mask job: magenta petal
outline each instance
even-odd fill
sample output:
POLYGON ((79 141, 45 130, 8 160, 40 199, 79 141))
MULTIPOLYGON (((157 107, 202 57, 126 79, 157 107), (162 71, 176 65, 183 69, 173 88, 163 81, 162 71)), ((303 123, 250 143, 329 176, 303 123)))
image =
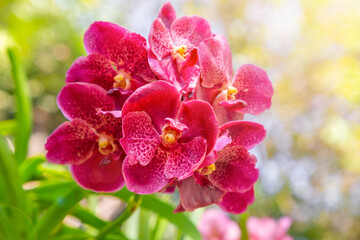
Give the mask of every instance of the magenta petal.
POLYGON ((176 18, 176 13, 173 7, 170 2, 166 2, 160 9, 158 13, 157 19, 158 18, 160 18, 163 22, 166 27, 166 28, 170 29, 170 27, 172 23, 177 17, 176 18))
POLYGON ((63 87, 63 88, 58 95, 57 100, 58 105, 65 117, 70 120, 74 118, 80 118, 91 124, 94 123, 94 124, 98 122, 97 112, 97 108, 105 111, 109 111, 114 110, 115 106, 112 98, 108 96, 106 90, 99 86, 95 84, 87 83, 70 83, 63 87))
POLYGON ((204 159, 206 151, 206 141, 201 137, 196 137, 191 141, 187 143, 181 143, 176 145, 169 150, 170 154, 165 166, 165 173, 168 178, 177 178, 181 180, 192 175, 195 170, 197 169, 204 159))
POLYGON ((242 111, 240 110, 247 106, 247 103, 242 100, 238 99, 236 99, 234 100, 221 101, 220 100, 219 105, 224 107, 229 110, 234 111, 242 111))
POLYGON ((120 160, 116 161, 108 159, 104 165, 104 158, 109 158, 109 156, 105 156, 96 151, 90 159, 79 165, 71 165, 70 168, 72 174, 75 180, 78 184, 84 188, 92 190, 98 192, 114 192, 120 190, 124 185, 124 179, 122 173, 122 163, 120 160))
POLYGON ((119 43, 123 38, 129 31, 122 27, 113 23, 107 22, 98 21, 90 25, 86 32, 84 36, 84 42, 85 48, 88 54, 95 53, 99 53, 105 56, 114 61, 117 57, 116 58, 117 53, 121 47, 119 43))
POLYGON ((97 84, 107 90, 111 89, 113 87, 114 79, 116 72, 113 68, 110 61, 101 54, 94 53, 86 57, 80 57, 75 61, 67 72, 66 77, 66 83, 77 82, 85 82, 97 84))
POLYGON ((271 108, 271 99, 273 95, 273 88, 271 82, 268 77, 265 71, 258 67, 250 64, 246 64, 241 66, 236 73, 233 81, 233 85, 238 91, 236 98, 240 99, 246 102, 247 106, 240 110, 243 113, 248 113, 257 115, 261 113, 265 110, 271 108))
POLYGON ((217 35, 203 41, 199 46, 198 51, 199 62, 201 71, 201 76, 202 80, 201 84, 203 87, 210 88, 217 84, 225 84, 230 82, 233 73, 232 64, 232 60, 230 48, 227 41, 225 37, 221 35, 217 35))
POLYGON ((153 158, 158 147, 161 142, 160 136, 157 132, 152 124, 149 116, 144 112, 130 112, 124 117, 123 122, 123 137, 120 142, 128 157, 127 157, 129 164, 135 164, 139 162, 142 165, 147 165, 153 158))
POLYGON ((46 155, 47 160, 53 163, 60 164, 78 164, 82 163, 88 159, 91 155, 95 144, 98 137, 94 130, 84 121, 80 119, 75 119, 70 122, 66 122, 62 124, 48 137, 44 148, 48 151, 46 155))
POLYGON ((230 135, 231 139, 231 145, 237 145, 242 146, 248 149, 250 149, 261 142, 265 137, 266 135, 266 131, 262 125, 254 122, 242 121, 232 121, 221 126, 219 136, 221 136, 224 134, 230 135))
POLYGON ((220 189, 224 191, 237 192, 242 192, 246 191, 252 187, 258 178, 259 174, 259 170, 255 168, 256 160, 255 156, 249 154, 246 148, 239 146, 234 146, 230 147, 226 147, 218 153, 218 159, 215 163, 216 170, 211 173, 208 177, 211 182, 220 189))
POLYGON ((184 16, 175 20, 171 26, 171 33, 174 40, 176 46, 184 45, 190 48, 196 47, 204 40, 212 36, 210 26, 207 20, 198 16, 194 15, 195 16, 184 16))
POLYGON ((230 213, 234 214, 238 214, 242 213, 246 210, 247 206, 253 203, 255 199, 254 194, 254 189, 252 188, 245 193, 228 192, 224 195, 222 199, 218 204, 222 209, 230 213))
POLYGON ((170 35, 169 31, 161 20, 162 19, 156 18, 151 27, 148 40, 149 40, 150 49, 159 60, 160 60, 168 55, 172 53, 173 47, 173 42, 170 35))
POLYGON ((224 194, 225 193, 209 183, 202 185, 198 184, 192 176, 188 178, 178 182, 178 186, 180 195, 181 207, 188 211, 192 211, 200 207, 204 207, 219 202, 224 194))
POLYGON ((98 109, 96 110, 98 110, 97 114, 99 121, 97 125, 96 126, 96 130, 99 134, 100 133, 104 132, 108 134, 112 134, 116 139, 118 139, 122 137, 122 126, 121 111, 102 111, 98 109))
POLYGON ((164 170, 165 165, 167 158, 168 152, 158 149, 154 157, 148 165, 144 166, 139 164, 135 164, 131 165, 128 160, 128 157, 125 158, 123 165, 123 172, 126 184, 129 191, 139 194, 151 194, 155 192, 159 191, 165 187, 169 182, 165 175, 164 170))
POLYGON ((145 111, 149 115, 156 130, 160 133, 162 132, 162 128, 166 122, 165 118, 175 118, 176 115, 180 106, 180 99, 181 95, 174 86, 164 81, 155 81, 137 89, 127 100, 124 105, 122 111, 122 116, 125 116, 128 112, 141 111, 145 111))
POLYGON ((219 126, 215 115, 211 107, 208 103, 201 100, 191 100, 182 103, 177 119, 188 127, 190 129, 187 131, 185 130, 181 138, 181 141, 188 141, 196 136, 200 136, 206 139, 207 145, 207 154, 213 149, 218 135, 218 130, 219 126))

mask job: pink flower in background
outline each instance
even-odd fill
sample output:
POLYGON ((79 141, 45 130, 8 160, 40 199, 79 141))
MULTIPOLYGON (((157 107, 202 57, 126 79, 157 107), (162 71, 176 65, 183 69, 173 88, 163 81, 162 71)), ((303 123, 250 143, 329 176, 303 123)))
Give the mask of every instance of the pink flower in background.
POLYGON ((268 217, 261 218, 253 217, 249 217, 247 221, 247 228, 249 240, 292 240, 293 238, 287 234, 287 232, 291 226, 292 222, 291 218, 287 217, 283 217, 278 220, 268 217))
POLYGON ((266 132, 262 125, 253 122, 237 121, 233 121, 221 126, 219 136, 213 150, 199 167, 197 172, 191 177, 178 182, 180 197, 180 203, 175 211, 178 212, 186 210, 191 211, 197 208, 209 205, 214 203, 219 205, 223 209, 228 212, 236 214, 244 212, 247 206, 254 201, 254 195, 253 186, 258 177, 258 169, 255 168, 256 160, 255 156, 251 155, 248 151, 264 139, 266 132), (191 194, 195 192, 199 194, 191 194))
POLYGON ((199 61, 201 72, 201 78, 197 85, 195 92, 195 97, 209 102, 213 107, 220 125, 229 121, 236 120, 243 120, 243 114, 249 113, 257 115, 270 108, 273 91, 272 85, 265 71, 258 67, 250 64, 242 65, 236 72, 232 80, 233 73, 231 52, 227 41, 224 36, 216 35, 205 40, 199 45, 198 50, 199 61))
POLYGON ((86 57, 80 57, 75 61, 67 72, 66 79, 66 83, 77 82, 85 82, 97 84, 109 92, 108 93, 115 97, 117 108, 121 108, 123 103, 132 92, 139 87, 149 82, 156 80, 154 75, 149 66, 147 58, 146 39, 138 34, 129 31, 113 23, 105 22, 94 22, 85 33, 84 40, 85 49, 89 55, 86 57))
POLYGON ((129 190, 137 193, 144 194, 152 193, 160 190, 166 186, 170 181, 176 178, 181 180, 191 176, 214 146, 218 133, 218 124, 213 111, 209 104, 200 100, 195 100, 180 102, 181 95, 173 85, 163 81, 156 81, 138 89, 128 98, 123 107, 122 113, 123 119, 123 137, 120 141, 125 151, 127 156, 124 161, 123 172, 127 186, 129 190))
POLYGON ((57 99, 58 105, 64 115, 71 122, 66 122, 61 125, 47 138, 47 142, 44 147, 48 151, 46 158, 52 163, 69 165, 73 176, 80 186, 93 190, 106 192, 118 190, 124 186, 124 180, 121 172, 123 151, 118 140, 122 137, 120 112, 114 111, 115 107, 113 100, 109 97, 104 89, 94 84, 86 83, 73 83, 65 86, 60 92, 57 99))
POLYGON ((206 210, 205 210, 202 216, 198 225, 198 228, 203 240, 240 240, 241 235, 241 231, 237 223, 233 221, 222 211, 218 209, 211 208, 206 210))
POLYGON ((159 12, 157 19, 152 24, 148 38, 150 47, 149 56, 149 62, 152 69, 159 78, 170 82, 180 90, 189 91, 194 88, 199 77, 199 69, 197 51, 199 44, 204 40, 212 36, 212 35, 209 23, 203 18, 196 16, 186 16, 179 18, 176 17, 175 11, 169 2, 166 2, 162 7, 159 12))

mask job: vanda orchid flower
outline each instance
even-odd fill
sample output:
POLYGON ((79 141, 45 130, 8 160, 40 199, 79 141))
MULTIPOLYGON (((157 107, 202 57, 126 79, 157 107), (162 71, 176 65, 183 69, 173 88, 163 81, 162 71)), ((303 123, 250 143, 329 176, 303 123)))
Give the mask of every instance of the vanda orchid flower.
POLYGON ((73 83, 65 86, 60 92, 57 99, 59 107, 64 115, 71 122, 66 122, 61 125, 48 137, 44 148, 48 151, 46 157, 51 163, 70 165, 71 172, 77 183, 83 187, 96 191, 105 192, 116 191, 124 186, 124 181, 121 170, 122 166, 123 151, 119 143, 119 139, 122 135, 121 130, 121 123, 120 112, 114 111, 115 107, 113 100, 107 94, 105 90, 95 84, 85 83, 73 83))
POLYGON ((241 232, 240 228, 236 222, 231 220, 223 211, 213 208, 205 210, 201 217, 200 222, 199 220, 198 228, 203 240, 240 240, 241 236, 241 232))
POLYGON ((258 177, 258 169, 255 168, 256 160, 255 156, 249 154, 248 150, 255 146, 263 140, 266 133, 262 125, 253 122, 235 121, 226 124, 220 127, 219 137, 212 152, 208 156, 192 177, 178 182, 178 186, 180 194, 180 203, 174 212, 191 211, 197 208, 207 206, 211 204, 217 204, 224 210, 231 213, 236 214, 244 212, 249 204, 254 201, 254 193, 253 186, 258 177))
POLYGON ((169 184, 174 179, 184 179, 192 175, 194 171, 200 166, 206 155, 213 149, 218 133, 218 124, 213 111, 209 104, 200 100, 192 100, 184 102, 180 101, 181 95, 175 87, 164 81, 157 81, 146 85, 138 89, 128 98, 123 107, 122 113, 123 121, 123 137, 120 142, 127 155, 124 161, 123 168, 123 172, 127 187, 131 191, 142 194, 147 194, 159 191, 169 184))
POLYGON ((97 84, 107 90, 109 94, 115 97, 117 108, 121 109, 123 103, 132 92, 139 87, 149 82, 156 80, 154 74, 151 70, 148 63, 148 56, 146 46, 146 39, 138 34, 130 32, 124 28, 113 23, 105 22, 94 22, 88 29, 84 36, 84 43, 86 51, 89 55, 86 57, 80 57, 75 61, 67 72, 66 79, 66 83, 77 82, 85 82, 97 84))
POLYGON ((227 41, 225 37, 221 35, 216 35, 203 41, 198 48, 198 54, 201 71, 201 78, 198 82, 195 92, 196 98, 208 101, 213 107, 220 125, 232 120, 239 120, 243 119, 243 115, 248 113, 257 115, 270 108, 273 91, 272 85, 265 71, 255 65, 247 64, 240 67, 236 72, 233 78, 232 58, 230 49, 227 41))
POLYGON ((291 217, 283 217, 278 220, 268 217, 261 218, 253 217, 249 217, 246 224, 249 238, 249 240, 293 240, 292 236, 287 235, 287 231, 288 231, 292 223, 291 217))
POLYGON ((163 5, 151 27, 148 40, 150 45, 149 58, 150 66, 159 78, 170 82, 180 90, 189 91, 194 88, 199 77, 199 69, 197 51, 199 44, 204 40, 212 36, 212 35, 209 23, 204 19, 198 16, 184 16, 180 18, 176 18, 176 14, 171 4, 168 2, 163 5))

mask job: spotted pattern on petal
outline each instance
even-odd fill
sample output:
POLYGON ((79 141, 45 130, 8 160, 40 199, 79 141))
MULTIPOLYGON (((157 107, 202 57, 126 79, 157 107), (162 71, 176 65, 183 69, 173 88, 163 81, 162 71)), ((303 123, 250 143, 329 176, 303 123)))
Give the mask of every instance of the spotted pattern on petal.
POLYGON ((131 112, 126 115, 123 120, 123 131, 124 137, 120 141, 121 144, 128 156, 128 160, 130 164, 135 164, 138 162, 142 165, 147 165, 151 161, 155 154, 156 150, 161 142, 160 136, 155 129, 151 122, 151 118, 144 112, 143 111, 139 112, 131 112))

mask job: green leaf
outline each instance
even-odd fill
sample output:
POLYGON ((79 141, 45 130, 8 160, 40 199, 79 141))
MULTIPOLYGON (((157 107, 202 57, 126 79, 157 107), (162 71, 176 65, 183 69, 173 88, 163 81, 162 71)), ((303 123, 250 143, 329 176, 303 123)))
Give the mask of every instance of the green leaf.
POLYGON ((35 194, 37 199, 44 201, 53 202, 60 198, 61 198, 69 192, 69 189, 72 189, 77 187, 75 183, 71 181, 71 182, 65 181, 67 182, 42 181, 39 186, 29 191, 35 194))
POLYGON ((6 120, 0 121, 0 135, 9 135, 14 133, 16 128, 16 121, 11 119, 12 120, 6 120))
POLYGON ((45 157, 41 155, 37 156, 34 156, 29 158, 22 162, 20 166, 19 167, 19 173, 23 182, 26 182, 32 180, 33 177, 39 175, 38 166, 42 163, 46 161, 45 157))
POLYGON ((32 106, 27 79, 24 68, 22 65, 20 58, 20 53, 18 49, 14 47, 10 47, 12 48, 8 48, 8 56, 9 56, 12 68, 12 75, 14 80, 16 101, 17 110, 16 115, 16 122, 17 122, 15 130, 15 158, 18 163, 20 163, 26 158, 28 146, 28 143, 32 129, 32 106))
MULTIPOLYGON (((183 213, 179 213, 175 214, 173 212, 174 207, 171 205, 163 202, 158 199, 152 195, 143 195, 141 207, 149 210, 156 213, 162 217, 166 218, 169 221, 175 225, 179 228, 183 229, 184 233, 188 235, 194 239, 201 239, 200 233, 198 231, 196 227, 189 218, 186 217, 183 213)), ((129 198, 133 193, 129 192, 126 188, 124 188, 119 192, 112 194, 118 197, 127 202, 129 198)))
POLYGON ((36 226, 38 233, 39 237, 47 239, 46 238, 56 232, 56 231, 61 224, 65 217, 70 211, 84 196, 84 192, 77 186, 69 189, 69 191, 64 195, 56 199, 56 200, 47 210, 37 223, 36 226))

